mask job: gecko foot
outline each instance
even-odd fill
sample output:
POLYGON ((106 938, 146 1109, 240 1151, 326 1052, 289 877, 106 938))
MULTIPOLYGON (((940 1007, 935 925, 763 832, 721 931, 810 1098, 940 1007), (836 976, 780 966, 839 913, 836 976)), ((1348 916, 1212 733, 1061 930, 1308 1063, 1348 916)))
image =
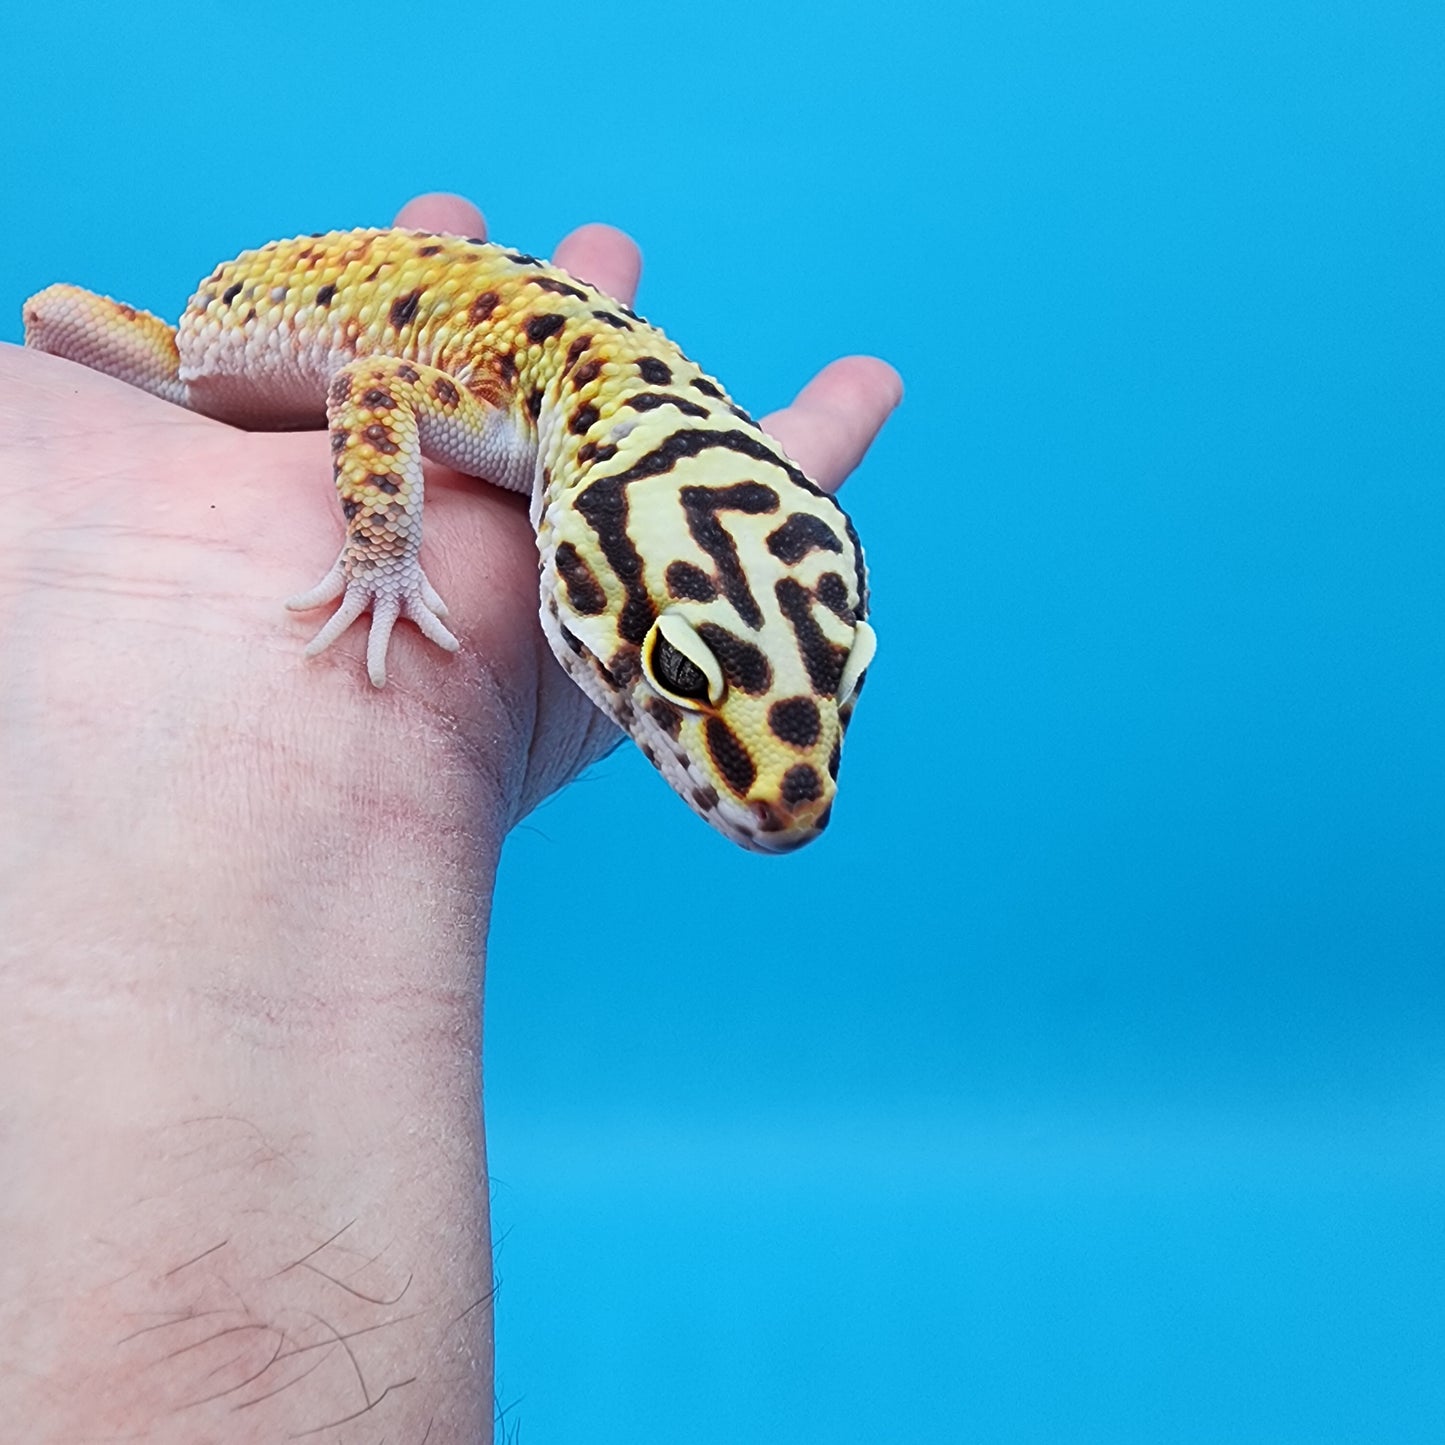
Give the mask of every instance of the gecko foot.
POLYGON ((364 613, 370 610, 372 619, 367 648, 367 670, 371 683, 379 688, 386 683, 386 655, 392 631, 398 616, 408 616, 426 637, 449 653, 459 650, 460 643, 441 620, 449 611, 415 560, 370 568, 363 572, 349 572, 344 552, 326 576, 311 590, 287 600, 286 607, 294 611, 310 610, 340 598, 340 606, 305 649, 306 656, 315 656, 325 650, 364 613))

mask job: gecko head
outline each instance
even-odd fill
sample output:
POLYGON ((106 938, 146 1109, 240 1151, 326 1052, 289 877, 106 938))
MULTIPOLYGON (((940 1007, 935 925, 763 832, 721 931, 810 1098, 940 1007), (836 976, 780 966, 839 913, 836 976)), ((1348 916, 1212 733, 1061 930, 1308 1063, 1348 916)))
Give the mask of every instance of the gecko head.
POLYGON ((630 731, 681 796, 709 823, 741 846, 763 853, 791 852, 816 838, 828 823, 836 790, 843 735, 876 645, 873 632, 866 620, 838 626, 838 640, 819 639, 823 668, 810 668, 792 633, 771 638, 738 630, 737 619, 709 606, 673 605, 658 616, 639 650, 641 674, 632 691, 640 721, 630 731))
POLYGON ((554 544, 543 552, 543 622, 557 657, 585 692, 627 732, 685 802, 717 830, 746 849, 771 854, 793 851, 816 838, 827 825, 835 796, 843 738, 875 649, 861 548, 845 514, 817 488, 733 480, 724 474, 710 485, 678 486, 670 475, 632 481, 625 497, 594 488, 578 506, 549 508, 538 535, 554 544))

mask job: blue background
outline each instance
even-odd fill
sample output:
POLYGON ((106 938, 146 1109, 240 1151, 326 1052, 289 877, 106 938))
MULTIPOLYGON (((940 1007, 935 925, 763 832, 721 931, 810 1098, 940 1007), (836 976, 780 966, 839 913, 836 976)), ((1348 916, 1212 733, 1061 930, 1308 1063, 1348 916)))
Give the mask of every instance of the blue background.
POLYGON ((875 350, 904 372, 908 398, 847 494, 874 567, 881 652, 851 738, 833 830, 793 859, 746 857, 697 823, 629 750, 539 811, 508 843, 491 945, 487 1070, 499 1263, 499 1395, 514 1436, 537 1442, 1436 1442, 1445 1438, 1445 1069, 1442 1065, 1445 437, 1442 433, 1445 8, 1380 0, 1012 0, 850 4, 157 8, 142 16, 59 3, 6 19, 0 334, 18 340, 21 297, 51 279, 74 279, 173 315, 213 262, 278 234, 383 221, 415 190, 457 188, 482 202, 497 238, 545 254, 572 224, 603 218, 632 230, 649 258, 640 305, 762 413, 836 353, 875 350))

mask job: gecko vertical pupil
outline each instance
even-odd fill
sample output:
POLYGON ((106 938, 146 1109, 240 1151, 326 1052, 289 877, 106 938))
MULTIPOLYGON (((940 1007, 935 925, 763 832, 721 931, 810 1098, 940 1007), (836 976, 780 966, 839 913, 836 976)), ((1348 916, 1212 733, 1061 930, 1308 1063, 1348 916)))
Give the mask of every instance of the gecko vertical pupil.
POLYGON ((652 656, 652 668, 655 676, 666 688, 677 696, 702 701, 708 699, 708 683, 704 672, 659 633, 656 640, 652 656))

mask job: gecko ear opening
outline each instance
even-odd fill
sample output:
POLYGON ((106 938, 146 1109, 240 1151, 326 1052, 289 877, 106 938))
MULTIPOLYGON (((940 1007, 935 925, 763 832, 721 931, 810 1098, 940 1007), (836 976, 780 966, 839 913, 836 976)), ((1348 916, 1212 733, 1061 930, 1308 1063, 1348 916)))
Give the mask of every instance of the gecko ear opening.
POLYGON ((859 621, 856 626, 853 645, 843 669, 838 688, 837 697, 840 705, 849 700, 860 686, 863 675, 871 663, 876 653, 877 644, 876 633, 866 621, 859 621))
POLYGON ((689 622, 676 613, 667 613, 658 618, 643 644, 642 655, 644 670, 649 682, 665 698, 694 711, 705 705, 718 705, 724 693, 724 679, 719 661, 689 622))

